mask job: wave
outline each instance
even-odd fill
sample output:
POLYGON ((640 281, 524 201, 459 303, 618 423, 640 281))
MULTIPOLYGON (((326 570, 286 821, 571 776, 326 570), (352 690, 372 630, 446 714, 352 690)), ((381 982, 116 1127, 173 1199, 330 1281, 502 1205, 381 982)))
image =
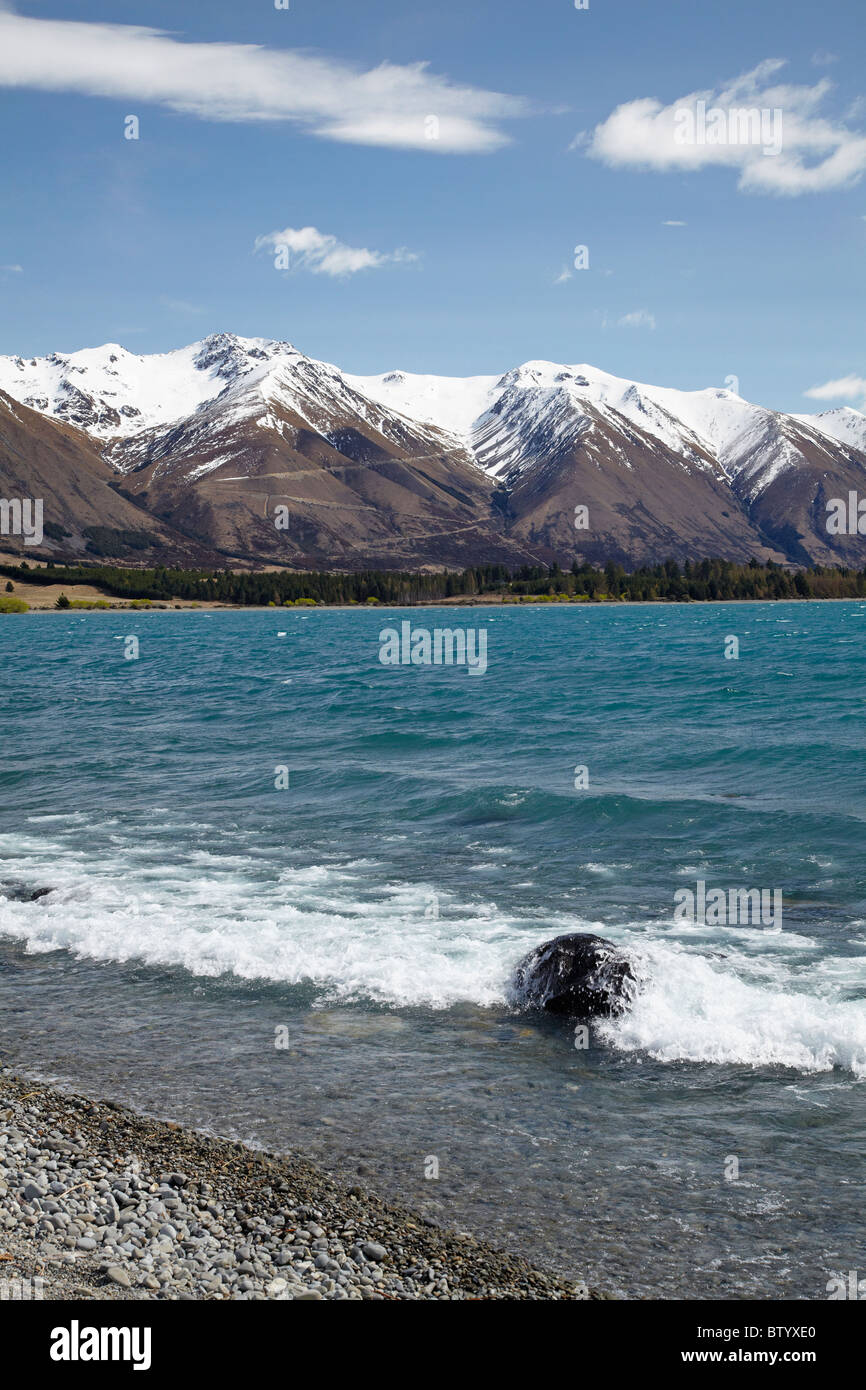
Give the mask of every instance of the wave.
POLYGON ((676 940, 665 923, 633 923, 620 927, 554 912, 520 916, 490 896, 450 893, 431 882, 383 881, 388 865, 364 858, 305 864, 256 878, 256 865, 243 854, 214 855, 200 850, 169 870, 137 865, 125 849, 93 869, 80 854, 55 854, 50 874, 34 880, 34 863, 21 859, 15 872, 34 889, 53 884, 53 891, 33 903, 0 896, 0 934, 21 943, 32 953, 64 951, 82 959, 183 970, 192 976, 314 988, 320 1001, 443 1010, 459 1005, 506 1008, 512 968, 524 953, 547 938, 569 931, 591 931, 613 938, 634 960, 641 987, 629 1013, 598 1025, 597 1036, 618 1054, 644 1054, 659 1062, 790 1068, 806 1073, 840 1069, 866 1077, 866 953, 817 957, 816 942, 792 932, 729 931, 720 938, 707 928, 676 940))
POLYGON ((866 1076, 866 1000, 839 997, 854 976, 863 984, 866 956, 841 961, 835 983, 844 987, 818 997, 801 989, 802 980, 782 961, 750 963, 740 956, 720 962, 670 942, 645 942, 632 953, 641 985, 630 1012, 600 1025, 599 1034, 611 1046, 623 1052, 643 1052, 661 1062, 704 1063, 760 1067, 780 1066, 808 1073, 842 1068, 860 1077, 866 1076))
POLYGON ((24 943, 31 952, 63 951, 97 961, 181 968, 198 977, 233 976, 240 980, 315 986, 323 999, 341 1002, 371 1001, 392 1006, 443 1009, 468 1001, 482 1006, 504 1005, 511 968, 522 953, 551 934, 550 921, 523 921, 503 915, 494 903, 461 901, 431 884, 398 882, 371 887, 360 869, 323 865, 285 871, 278 882, 255 884, 240 874, 232 875, 231 864, 218 881, 185 873, 155 886, 129 878, 122 888, 110 880, 75 878, 33 904, 0 899, 0 934, 24 943))

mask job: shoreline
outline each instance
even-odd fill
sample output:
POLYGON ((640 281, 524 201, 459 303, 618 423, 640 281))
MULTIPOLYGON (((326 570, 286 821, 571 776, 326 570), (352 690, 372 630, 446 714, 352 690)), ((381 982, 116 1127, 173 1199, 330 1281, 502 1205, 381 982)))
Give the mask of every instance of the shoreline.
POLYGON ((4 1071, 0 1073, 0 1285, 24 1281, 24 1296, 50 1299, 428 1301, 494 1300, 587 1301, 614 1297, 580 1283, 551 1274, 466 1232, 446 1230, 404 1206, 342 1181, 295 1153, 274 1154, 149 1117, 110 1101, 96 1100, 4 1071))
MULTIPOLYGON (((128 600, 113 600, 107 595, 104 605, 59 609, 52 603, 40 605, 29 602, 27 612, 1 615, 18 618, 36 614, 55 613, 59 615, 73 616, 88 613, 217 612, 290 614, 296 612, 309 613, 317 611, 356 612, 409 612, 440 607, 451 610, 458 608, 557 609, 597 609, 618 610, 634 607, 694 608, 771 603, 777 604, 794 603, 798 605, 866 602, 866 598, 858 596, 798 597, 686 600, 654 599, 643 600, 575 601, 503 600, 500 596, 440 599, 433 599, 418 603, 342 604, 283 605, 279 606, 233 604, 216 602, 156 601, 133 608, 128 600)), ((66 586, 71 594, 73 586, 66 586)))

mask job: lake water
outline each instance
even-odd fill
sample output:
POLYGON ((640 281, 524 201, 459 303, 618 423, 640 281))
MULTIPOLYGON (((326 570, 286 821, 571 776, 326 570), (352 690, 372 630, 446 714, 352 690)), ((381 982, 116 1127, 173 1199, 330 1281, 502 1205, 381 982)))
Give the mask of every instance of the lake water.
POLYGON ((5 741, 0 879, 15 886, 0 901, 0 1051, 7 1066, 270 1147, 292 1147, 430 1214, 626 1296, 824 1298, 833 1271, 866 1270, 863 1229, 866 1044, 866 752, 866 605, 857 602, 338 611, 56 613, 0 620, 5 741), (509 973, 528 948, 562 932, 598 931, 632 958, 641 986, 632 1010, 591 1030, 586 1048, 570 1024, 519 1012, 508 1002, 509 973), (381 665, 379 631, 402 623, 487 630, 487 669, 381 665), (779 890, 782 921, 683 921, 675 895, 701 882, 712 888, 779 890), (36 902, 19 902, 20 885, 54 890, 36 902), (724 659, 728 637, 739 638, 739 660, 724 659))

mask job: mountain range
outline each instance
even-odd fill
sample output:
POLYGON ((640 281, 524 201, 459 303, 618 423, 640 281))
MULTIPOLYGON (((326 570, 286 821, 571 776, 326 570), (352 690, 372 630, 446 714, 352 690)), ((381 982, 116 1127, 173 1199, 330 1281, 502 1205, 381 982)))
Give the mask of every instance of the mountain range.
MULTIPOLYGON (((394 372, 360 377, 306 356, 288 343, 219 334, 166 354, 136 355, 115 344, 42 358, 0 357, 0 495, 44 498, 45 539, 33 556, 215 565, 409 569, 613 560, 624 565, 710 557, 781 562, 866 565, 866 536, 829 533, 827 503, 866 490, 866 415, 847 407, 809 416, 785 414, 752 404, 727 389, 684 391, 638 384, 590 367, 531 361, 499 376, 454 378, 394 372)), ((4 549, 25 552, 19 537, 0 540, 4 549)))

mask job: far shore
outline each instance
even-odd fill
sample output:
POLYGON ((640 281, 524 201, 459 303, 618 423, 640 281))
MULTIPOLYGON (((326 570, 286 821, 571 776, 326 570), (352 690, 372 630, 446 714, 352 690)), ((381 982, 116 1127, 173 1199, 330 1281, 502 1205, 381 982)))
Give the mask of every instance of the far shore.
POLYGON ((864 603, 864 598, 855 596, 819 598, 814 597, 769 599, 765 598, 686 600, 653 599, 639 600, 511 600, 499 595, 430 599, 414 604, 379 603, 375 604, 329 604, 317 602, 309 605, 246 605, 204 601, 158 600, 133 603, 106 595, 79 594, 74 585, 61 590, 72 600, 78 598, 91 602, 103 601, 99 607, 83 606, 57 609, 56 601, 30 602, 21 587, 14 593, 29 604, 27 613, 0 616, 19 617, 49 613, 72 615, 84 613, 150 613, 164 611, 211 611, 284 614, 319 611, 372 612, 407 612, 433 608, 457 609, 461 608, 502 607, 510 609, 599 609, 616 610, 634 607, 705 607, 775 603, 817 604, 864 603))
MULTIPOLYGON (((26 602, 30 614, 51 612, 59 614, 176 611, 217 611, 285 614, 319 610, 359 612, 446 608, 504 607, 509 609, 588 608, 614 610, 629 607, 715 606, 746 603, 789 602, 804 603, 865 602, 859 597, 827 598, 810 598, 691 600, 650 599, 646 600, 555 600, 528 598, 523 601, 499 594, 486 594, 426 600, 417 604, 374 603, 338 604, 243 605, 215 601, 171 600, 136 600, 120 599, 93 585, 37 585, 16 582, 10 596, 26 602), (83 606, 57 609, 57 601, 61 594, 83 606)), ((21 617, 28 614, 8 614, 0 616, 21 617)), ((0 581, 0 599, 4 596, 0 581)))
POLYGON ((510 573, 495 564, 460 571, 304 571, 227 569, 216 572, 159 566, 151 570, 115 564, 32 562, 0 550, 0 566, 7 579, 0 575, 0 616, 13 616, 32 611, 286 611, 316 608, 343 610, 460 609, 519 607, 605 607, 784 602, 866 601, 866 572, 819 566, 789 574, 781 565, 701 560, 697 569, 680 568, 672 560, 628 572, 616 565, 612 574, 586 562, 565 572, 557 565, 510 573))

